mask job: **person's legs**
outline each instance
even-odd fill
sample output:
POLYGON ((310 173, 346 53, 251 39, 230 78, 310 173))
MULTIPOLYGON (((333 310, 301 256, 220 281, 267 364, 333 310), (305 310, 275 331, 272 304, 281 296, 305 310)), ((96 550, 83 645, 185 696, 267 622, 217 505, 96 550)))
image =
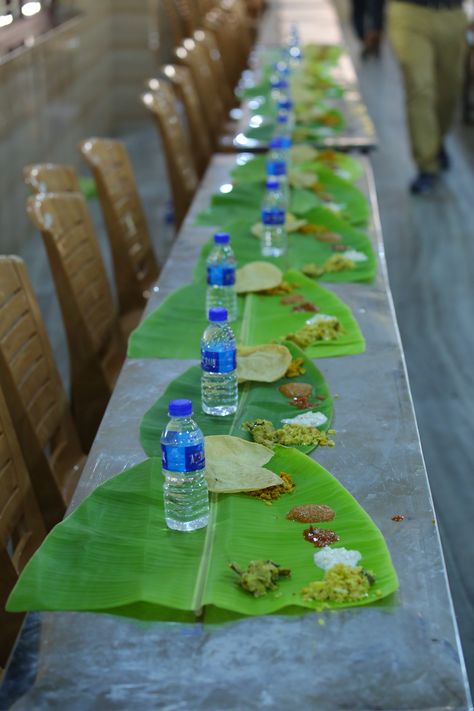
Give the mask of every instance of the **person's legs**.
POLYGON ((432 14, 437 11, 402 2, 391 2, 389 8, 389 33, 392 45, 401 66, 404 82, 407 119, 413 157, 421 173, 435 175, 438 170, 438 153, 440 142, 440 131, 436 109, 435 55, 432 38, 432 14))
POLYGON ((440 133, 440 149, 444 137, 451 127, 457 103, 461 94, 464 59, 466 48, 465 33, 467 21, 462 9, 439 11, 436 24, 435 43, 435 58, 437 97, 436 104, 436 110, 440 133))
POLYGON ((352 21, 357 37, 362 41, 364 40, 366 28, 365 27, 366 0, 352 0, 352 21))

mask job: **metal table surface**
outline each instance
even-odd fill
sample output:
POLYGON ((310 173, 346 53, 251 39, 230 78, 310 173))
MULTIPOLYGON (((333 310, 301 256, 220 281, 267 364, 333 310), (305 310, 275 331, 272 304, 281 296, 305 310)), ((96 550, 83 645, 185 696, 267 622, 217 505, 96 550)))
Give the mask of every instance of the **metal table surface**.
MULTIPOLYGON (((130 708, 201 711, 304 707, 326 710, 462 710, 471 709, 464 667, 422 453, 387 279, 375 191, 369 162, 363 158, 365 169, 363 184, 373 206, 370 231, 380 264, 375 285, 345 284, 329 286, 351 306, 367 340, 367 352, 361 355, 318 361, 335 399, 336 448, 316 450, 314 455, 363 505, 384 534, 400 579, 400 591, 373 606, 290 617, 279 615, 246 618, 218 626, 175 623, 144 623, 114 616, 79 613, 41 613, 41 630, 37 677, 32 689, 14 705, 14 709, 99 711, 130 708), (390 519, 395 513, 407 517, 399 524, 390 519)), ((72 501, 71 510, 100 483, 145 458, 137 438, 140 419, 173 378, 190 366, 190 361, 158 360, 127 360, 72 501)), ((215 156, 151 298, 148 311, 152 310, 166 294, 190 280, 192 268, 202 245, 213 230, 193 226, 193 217, 219 185, 227 181, 235 156, 215 156)))
MULTIPOLYGON (((287 22, 285 20, 285 11, 281 5, 271 5, 263 17, 257 44, 251 58, 250 71, 244 73, 243 86, 258 83, 263 53, 269 48, 284 46, 290 26, 293 22, 300 28, 303 42, 318 42, 322 44, 342 44, 338 20, 332 6, 320 0, 309 10, 304 5, 298 14, 298 6, 289 6, 287 22), (325 28, 323 33, 319 28, 325 28)), ((345 125, 341 133, 333 136, 322 137, 314 143, 320 146, 342 150, 353 150, 368 151, 376 147, 378 141, 375 129, 359 90, 357 79, 351 59, 345 50, 332 73, 335 79, 343 85, 346 91, 342 98, 330 100, 330 104, 342 112, 345 120, 345 125)), ((233 144, 237 150, 262 151, 267 149, 269 142, 246 138, 245 133, 251 114, 251 100, 242 103, 233 144)))

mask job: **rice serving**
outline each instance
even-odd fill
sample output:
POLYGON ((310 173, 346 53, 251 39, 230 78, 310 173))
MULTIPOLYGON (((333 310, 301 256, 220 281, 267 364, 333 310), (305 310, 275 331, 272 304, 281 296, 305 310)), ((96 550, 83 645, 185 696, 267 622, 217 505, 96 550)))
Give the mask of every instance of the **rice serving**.
POLYGON ((315 565, 325 571, 340 563, 350 567, 356 567, 361 559, 363 554, 356 550, 349 550, 343 547, 339 548, 333 548, 325 547, 314 554, 314 561, 315 565))
POLYGON ((368 257, 365 253, 352 249, 353 250, 348 250, 341 253, 341 256, 351 261, 356 262, 362 262, 367 261, 368 257))
POLYGON ((328 418, 324 414, 320 412, 314 412, 310 411, 305 413, 300 414, 292 418, 287 418, 282 420, 282 423, 287 424, 298 424, 309 427, 318 427, 326 423, 328 418))

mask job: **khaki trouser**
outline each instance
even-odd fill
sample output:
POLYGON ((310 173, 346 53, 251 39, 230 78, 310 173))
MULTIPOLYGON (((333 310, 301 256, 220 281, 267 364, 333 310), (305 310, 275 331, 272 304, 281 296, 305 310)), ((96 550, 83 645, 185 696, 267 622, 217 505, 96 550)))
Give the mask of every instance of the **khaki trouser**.
POLYGON ((392 45, 400 63, 404 79, 407 117, 413 157, 420 170, 429 173, 438 172, 438 154, 443 139, 450 127, 461 90, 465 41, 466 18, 462 9, 433 9, 395 0, 389 4, 389 33, 392 45))

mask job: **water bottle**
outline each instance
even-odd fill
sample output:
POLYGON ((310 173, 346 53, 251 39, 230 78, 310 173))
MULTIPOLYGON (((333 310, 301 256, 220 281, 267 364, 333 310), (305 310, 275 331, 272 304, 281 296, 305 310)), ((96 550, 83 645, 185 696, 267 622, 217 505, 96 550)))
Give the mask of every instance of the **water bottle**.
POLYGON ((285 227, 286 207, 286 201, 285 196, 279 185, 278 181, 272 178, 266 181, 266 191, 262 205, 261 213, 263 228, 261 242, 261 255, 267 257, 278 257, 286 253, 288 245, 287 242, 287 235, 285 227))
POLYGON ((232 330, 227 321, 228 315, 225 308, 217 307, 209 309, 209 325, 204 332, 201 341, 201 387, 202 409, 206 414, 224 416, 235 413, 237 409, 238 397, 238 389, 236 373, 236 341, 232 330))
POLYGON ((267 155, 266 170, 268 179, 273 179, 278 181, 281 190, 285 198, 285 210, 288 206, 289 196, 288 171, 288 150, 282 137, 275 137, 271 139, 269 146, 269 151, 267 155))
POLYGON ((235 291, 235 284, 236 262, 230 243, 230 236, 226 233, 217 233, 213 236, 215 245, 208 257, 207 262, 207 281, 206 304, 206 313, 213 307, 222 307, 228 310, 228 321, 233 322, 237 317, 237 295, 235 291))
POLYGON ((292 67, 297 67, 302 61, 303 57, 303 53, 301 49, 301 42, 300 35, 298 29, 296 25, 292 25, 290 29, 288 40, 288 53, 290 65, 292 67))
POLYGON ((289 97, 290 93, 290 88, 289 81, 285 78, 279 77, 279 76, 271 79, 271 96, 275 103, 281 100, 285 100, 289 97))
POLYGON ((292 100, 288 96, 287 98, 279 100, 277 104, 278 112, 280 114, 287 114, 287 132, 289 137, 291 138, 294 128, 295 122, 294 109, 294 105, 292 100))
POLYGON ((161 436, 162 469, 165 480, 163 489, 166 526, 172 529, 182 531, 192 531, 207 526, 209 510, 208 490, 205 473, 204 435, 192 418, 193 410, 191 400, 172 400, 169 404, 168 412, 170 419, 161 436))
POLYGON ((288 113, 285 111, 277 114, 275 130, 274 131, 273 137, 280 138, 282 139, 284 145, 287 150, 291 147, 292 143, 292 132, 291 127, 289 123, 289 118, 288 113))

